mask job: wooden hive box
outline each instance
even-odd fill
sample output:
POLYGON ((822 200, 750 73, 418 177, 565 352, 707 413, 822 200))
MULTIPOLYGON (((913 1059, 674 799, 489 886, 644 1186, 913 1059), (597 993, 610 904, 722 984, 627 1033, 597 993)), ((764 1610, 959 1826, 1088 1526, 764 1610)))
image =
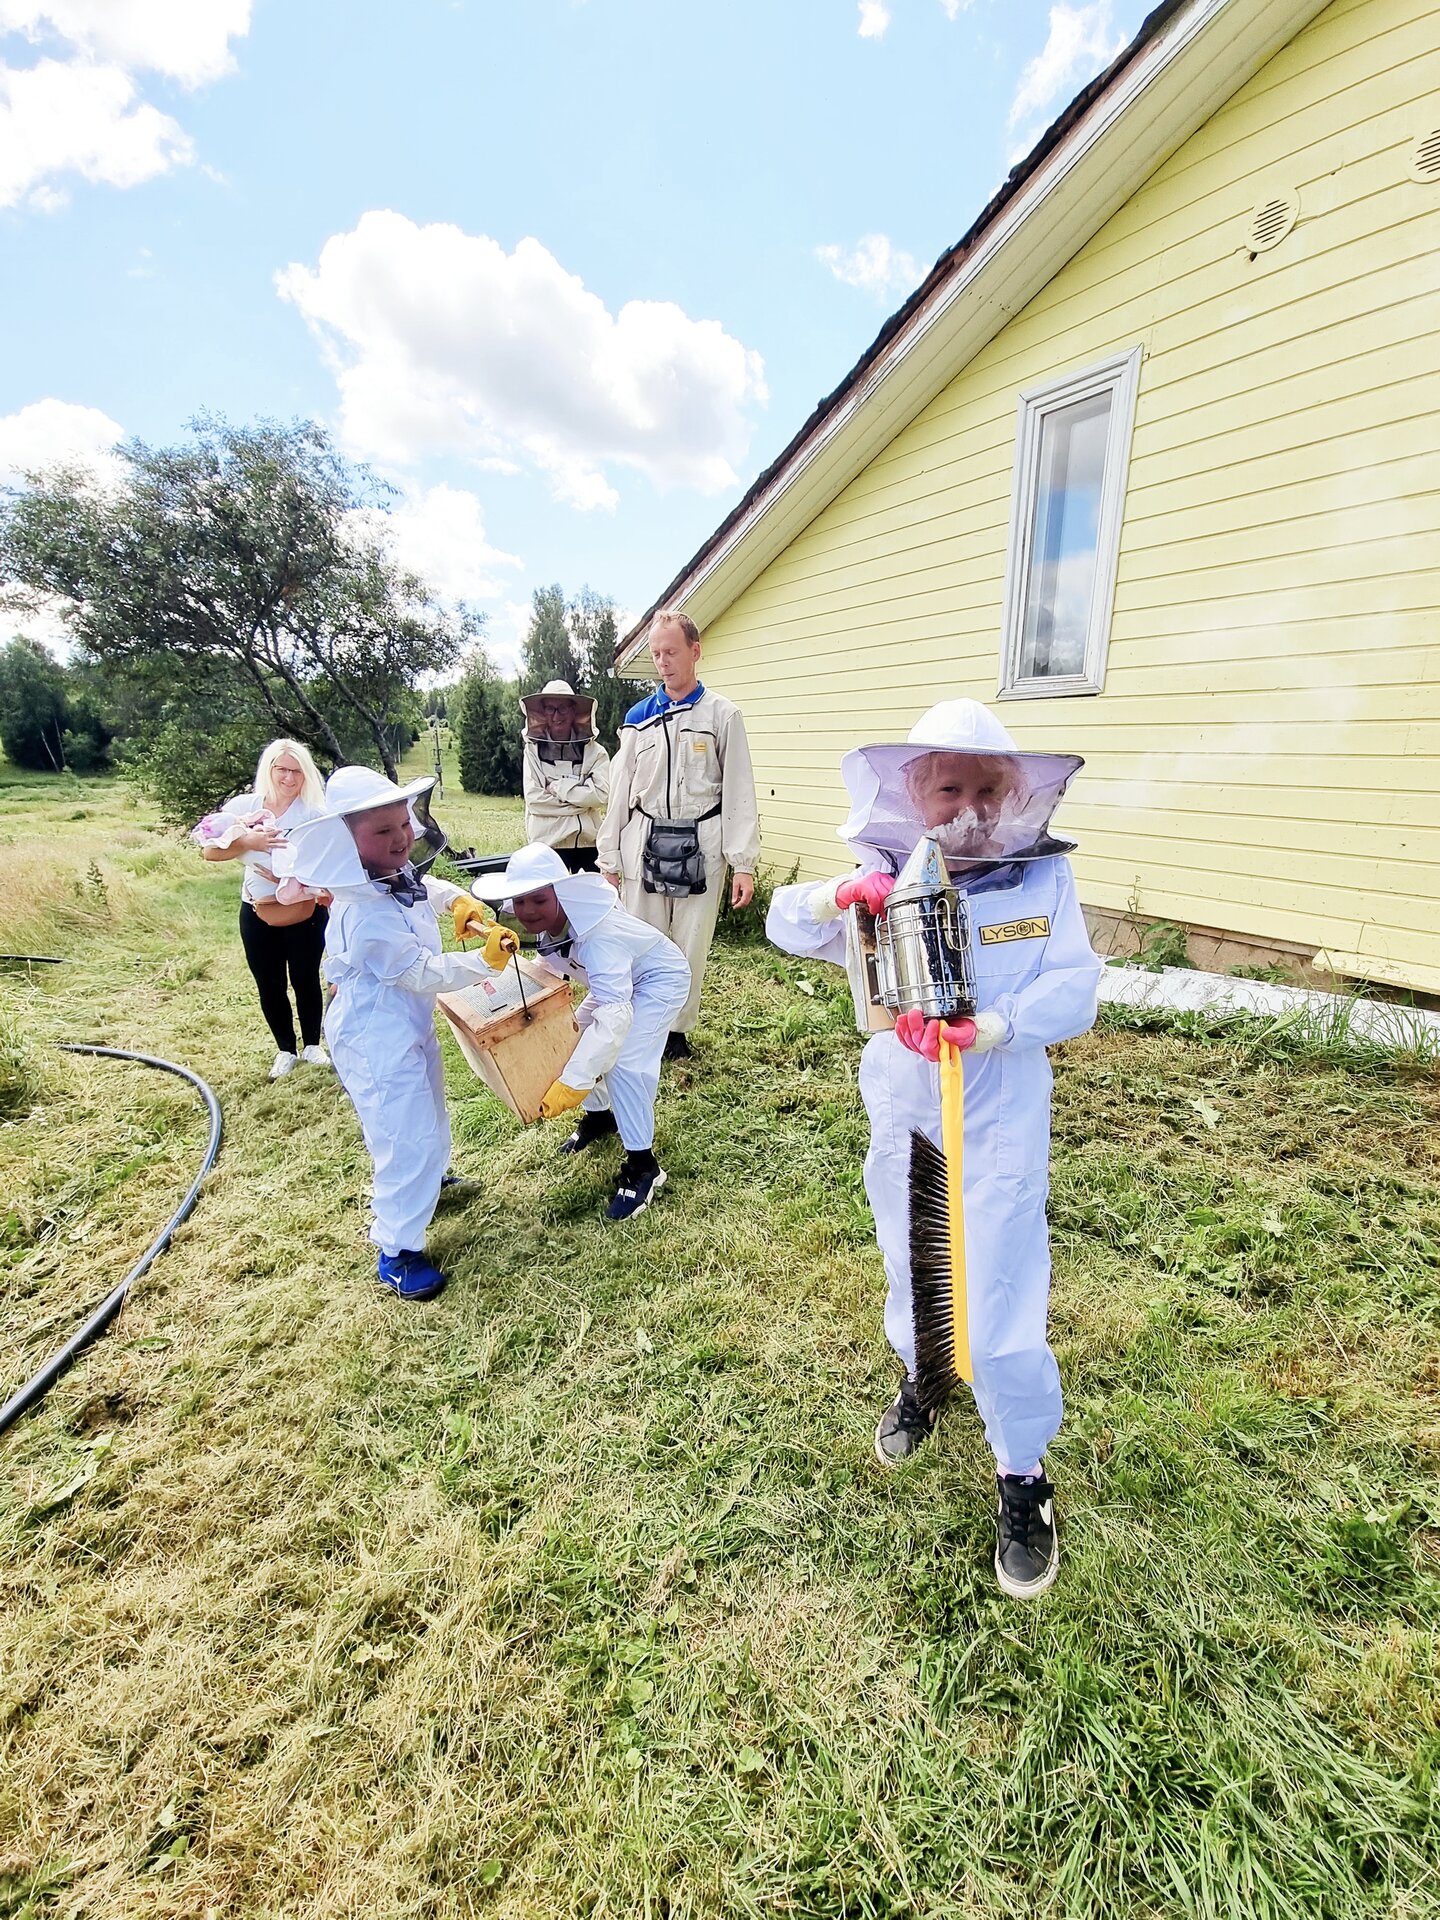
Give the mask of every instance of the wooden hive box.
POLYGON ((524 964, 525 1007, 506 997, 496 1010, 487 1003, 497 986, 514 984, 511 969, 522 963, 513 962, 494 981, 437 996, 437 1001, 469 1065, 505 1105, 527 1124, 539 1118, 540 1102, 553 1081, 560 1077, 579 1039, 569 983, 524 964))

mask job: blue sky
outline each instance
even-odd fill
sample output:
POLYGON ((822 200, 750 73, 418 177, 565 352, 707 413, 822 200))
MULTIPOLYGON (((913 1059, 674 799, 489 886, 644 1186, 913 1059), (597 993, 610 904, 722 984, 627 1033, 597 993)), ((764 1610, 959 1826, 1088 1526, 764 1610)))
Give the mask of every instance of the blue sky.
POLYGON ((661 588, 849 366, 938 253, 960 236, 1021 152, 1144 18, 1142 0, 734 0, 724 8, 650 0, 0 0, 0 469, 86 451, 101 464, 117 433, 169 440, 202 408, 233 418, 316 416, 396 485, 396 546, 443 589, 488 611, 495 654, 511 657, 534 586, 587 584, 637 611, 661 588))

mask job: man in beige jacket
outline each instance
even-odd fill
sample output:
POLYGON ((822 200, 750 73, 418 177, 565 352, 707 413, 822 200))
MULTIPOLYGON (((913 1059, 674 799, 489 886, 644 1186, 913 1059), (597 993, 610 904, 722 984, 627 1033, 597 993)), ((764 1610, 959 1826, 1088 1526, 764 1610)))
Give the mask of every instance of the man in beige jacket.
POLYGON ((625 909, 666 934, 682 950, 691 968, 692 989, 666 1045, 665 1058, 687 1057, 727 868, 731 868, 730 905, 737 910, 751 903, 759 846, 758 809, 743 716, 732 703, 699 683, 700 633, 689 616, 662 610, 651 623, 649 645, 661 688, 626 713, 612 770, 609 805, 597 839, 599 869, 621 890, 625 909))
POLYGON ((523 742, 523 787, 527 841, 555 847, 571 872, 596 868, 595 843, 609 795, 610 760, 607 751, 594 737, 594 696, 575 693, 568 683, 557 679, 519 700, 525 719, 523 742))

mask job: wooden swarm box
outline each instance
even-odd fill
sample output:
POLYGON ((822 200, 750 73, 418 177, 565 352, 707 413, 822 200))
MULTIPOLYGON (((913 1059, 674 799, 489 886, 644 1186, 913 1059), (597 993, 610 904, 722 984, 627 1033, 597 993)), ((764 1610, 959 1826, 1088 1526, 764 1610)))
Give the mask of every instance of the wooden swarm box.
POLYGON ((470 988, 437 996, 437 1003, 450 1025, 466 1061, 496 1095, 526 1124, 538 1120, 541 1100, 552 1083, 560 1077, 579 1039, 569 983, 524 965, 526 1008, 515 1006, 493 1013, 484 1009, 482 989, 470 988))

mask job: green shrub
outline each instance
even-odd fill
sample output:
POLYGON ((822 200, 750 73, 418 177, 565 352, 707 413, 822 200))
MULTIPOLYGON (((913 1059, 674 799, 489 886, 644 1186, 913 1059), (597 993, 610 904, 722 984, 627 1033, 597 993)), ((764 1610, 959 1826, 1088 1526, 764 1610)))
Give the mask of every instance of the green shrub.
POLYGON ((0 1118, 13 1119, 29 1113, 50 1091, 54 1078, 51 1063, 42 1047, 29 1037, 19 1016, 10 1007, 0 1006, 0 1118))

